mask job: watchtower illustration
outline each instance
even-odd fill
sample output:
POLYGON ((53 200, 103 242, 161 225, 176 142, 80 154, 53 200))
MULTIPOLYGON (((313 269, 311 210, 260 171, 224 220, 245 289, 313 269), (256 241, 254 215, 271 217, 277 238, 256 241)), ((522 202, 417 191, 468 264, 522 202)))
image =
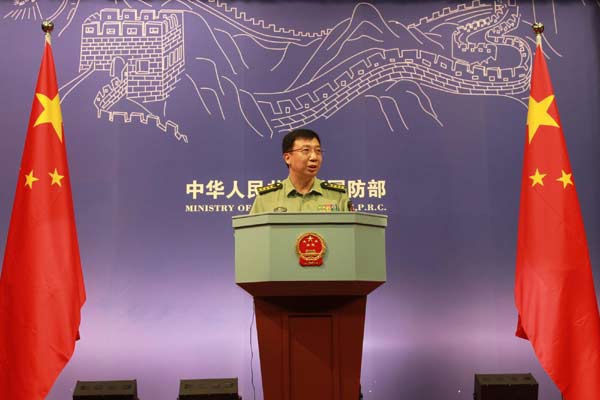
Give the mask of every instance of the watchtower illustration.
POLYGON ((124 97, 144 102, 163 101, 173 91, 185 67, 183 24, 183 12, 176 10, 166 10, 104 9, 87 18, 82 26, 79 71, 108 71, 113 78, 109 89, 102 97, 103 103, 100 108, 106 110, 124 97))

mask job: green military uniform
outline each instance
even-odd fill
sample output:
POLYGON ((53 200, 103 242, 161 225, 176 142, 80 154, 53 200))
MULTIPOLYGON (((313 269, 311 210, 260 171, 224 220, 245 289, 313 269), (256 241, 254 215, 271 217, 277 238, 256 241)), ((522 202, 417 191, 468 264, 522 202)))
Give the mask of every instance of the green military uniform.
POLYGON ((289 177, 283 181, 262 187, 257 190, 258 193, 249 214, 268 212, 315 212, 348 211, 348 205, 349 199, 344 186, 331 183, 315 178, 313 185, 310 191, 304 195, 297 192, 289 177))

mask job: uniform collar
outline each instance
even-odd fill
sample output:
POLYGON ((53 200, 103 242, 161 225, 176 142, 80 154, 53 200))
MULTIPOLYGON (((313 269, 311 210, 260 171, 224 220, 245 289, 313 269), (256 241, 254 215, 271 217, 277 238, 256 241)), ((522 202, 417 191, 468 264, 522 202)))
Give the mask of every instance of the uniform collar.
MULTIPOLYGON (((290 179, 289 176, 282 182, 283 186, 284 194, 288 197, 297 196, 301 196, 301 194, 297 192, 290 179)), ((315 193, 323 196, 323 190, 322 192, 321 184, 323 181, 315 177, 312 188, 307 194, 311 193, 315 193)))

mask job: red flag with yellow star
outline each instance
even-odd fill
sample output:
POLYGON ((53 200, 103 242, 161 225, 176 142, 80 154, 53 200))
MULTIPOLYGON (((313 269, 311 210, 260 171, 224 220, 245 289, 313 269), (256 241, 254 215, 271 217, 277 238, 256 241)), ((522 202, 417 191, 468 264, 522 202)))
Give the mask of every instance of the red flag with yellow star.
POLYGON ((516 268, 515 301, 519 316, 516 335, 530 341, 541 364, 567 400, 600 400, 600 321, 583 221, 554 94, 539 39, 532 72, 522 177, 516 268))
POLYGON ((85 299, 85 292, 79 254, 75 222, 57 82, 51 47, 47 40, 40 68, 19 174, 0 280, 0 399, 21 400, 44 399, 73 353, 80 323, 80 311, 85 299))

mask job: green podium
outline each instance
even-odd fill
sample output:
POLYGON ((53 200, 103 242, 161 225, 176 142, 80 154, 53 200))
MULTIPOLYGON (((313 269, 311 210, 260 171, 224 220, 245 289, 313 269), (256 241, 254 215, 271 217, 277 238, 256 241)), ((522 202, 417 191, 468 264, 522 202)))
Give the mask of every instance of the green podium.
POLYGON ((326 213, 267 213, 233 217, 232 221, 235 235, 235 267, 236 283, 254 297, 263 388, 264 400, 358 400, 366 303, 366 295, 386 281, 385 238, 386 216, 354 212, 326 213))

